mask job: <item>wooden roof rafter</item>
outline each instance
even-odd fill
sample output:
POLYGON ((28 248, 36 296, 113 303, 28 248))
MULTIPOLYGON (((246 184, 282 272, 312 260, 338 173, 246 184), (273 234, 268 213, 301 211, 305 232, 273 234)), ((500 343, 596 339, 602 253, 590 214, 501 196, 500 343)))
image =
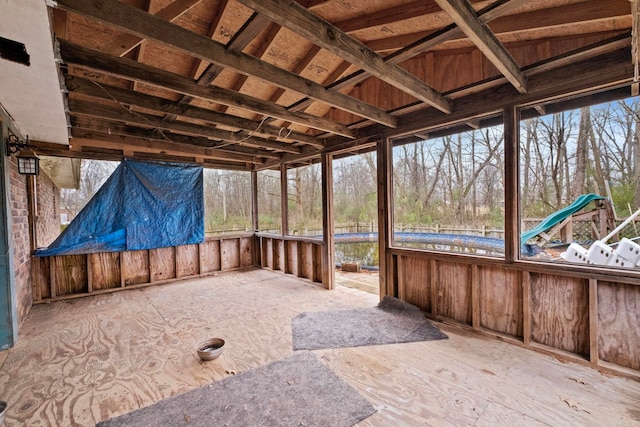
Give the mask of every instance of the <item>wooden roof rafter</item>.
POLYGON ((307 114, 290 111, 284 107, 256 98, 219 87, 199 85, 192 79, 128 59, 106 55, 100 52, 63 41, 60 41, 61 52, 66 63, 87 68, 129 80, 135 80, 176 92, 189 95, 222 104, 245 109, 260 114, 264 114, 304 125, 313 128, 348 137, 354 137, 355 133, 344 125, 331 120, 307 114))
POLYGON ((186 29, 163 20, 134 7, 121 3, 116 0, 59 0, 58 5, 65 10, 83 15, 142 37, 153 40, 184 52, 192 56, 206 60, 234 70, 243 74, 247 74, 276 85, 311 97, 335 107, 392 127, 396 125, 396 119, 385 112, 368 104, 337 92, 327 91, 323 86, 243 53, 227 51, 225 46, 209 38, 193 33, 186 29))
POLYGON ((433 0, 445 11, 446 11, 458 26, 478 48, 501 72, 513 85, 519 92, 526 93, 526 79, 522 73, 518 64, 508 51, 497 38, 493 32, 477 17, 476 13, 467 0, 433 0))
POLYGON ((451 103, 437 91, 419 79, 402 68, 385 63, 382 57, 358 41, 334 26, 295 3, 287 0, 275 0, 268 2, 262 2, 258 0, 237 0, 241 3, 267 16, 275 22, 303 36, 308 40, 361 68, 365 69, 372 75, 427 103, 444 112, 451 112, 451 103))

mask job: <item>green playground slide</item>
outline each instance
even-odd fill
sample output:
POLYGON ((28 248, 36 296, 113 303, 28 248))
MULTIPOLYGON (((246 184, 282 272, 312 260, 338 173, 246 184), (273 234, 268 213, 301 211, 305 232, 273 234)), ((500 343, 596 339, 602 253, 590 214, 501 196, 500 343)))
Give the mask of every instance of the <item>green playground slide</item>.
POLYGON ((591 193, 587 194, 584 194, 578 197, 573 203, 568 206, 553 213, 547 217, 534 228, 521 234, 521 244, 525 244, 530 239, 545 231, 549 230, 551 228, 576 212, 582 209, 591 202, 595 200, 602 200, 604 197, 591 193))

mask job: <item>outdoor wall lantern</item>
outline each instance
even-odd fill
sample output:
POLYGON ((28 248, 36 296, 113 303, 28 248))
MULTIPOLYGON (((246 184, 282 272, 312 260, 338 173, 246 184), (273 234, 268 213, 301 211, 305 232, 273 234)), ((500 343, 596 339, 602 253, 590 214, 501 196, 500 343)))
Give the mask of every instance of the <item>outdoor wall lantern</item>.
POLYGON ((39 159, 35 153, 30 147, 28 137, 27 138, 26 142, 21 142, 17 136, 13 134, 10 134, 6 139, 6 148, 7 156, 17 153, 16 156, 18 163, 18 170, 21 175, 39 175, 39 159))

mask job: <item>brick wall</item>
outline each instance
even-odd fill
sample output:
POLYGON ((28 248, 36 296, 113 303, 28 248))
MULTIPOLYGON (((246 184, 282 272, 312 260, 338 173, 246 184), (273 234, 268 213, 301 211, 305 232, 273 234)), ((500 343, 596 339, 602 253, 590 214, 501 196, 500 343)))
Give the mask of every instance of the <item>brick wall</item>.
POLYGON ((18 325, 22 323, 32 306, 31 272, 28 212, 27 178, 18 173, 16 156, 11 156, 10 161, 9 181, 10 185, 10 210, 12 217, 12 228, 11 232, 13 241, 14 255, 15 281, 18 321, 18 325))
POLYGON ((54 241, 59 235, 61 230, 60 223, 60 191, 46 174, 42 173, 37 177, 36 190, 37 193, 36 226, 37 248, 46 247, 54 241))

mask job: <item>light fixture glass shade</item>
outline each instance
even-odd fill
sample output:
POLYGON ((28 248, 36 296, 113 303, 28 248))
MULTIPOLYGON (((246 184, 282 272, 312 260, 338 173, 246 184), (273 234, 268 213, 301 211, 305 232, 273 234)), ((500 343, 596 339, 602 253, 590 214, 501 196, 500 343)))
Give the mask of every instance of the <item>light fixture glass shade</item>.
POLYGON ((25 175, 39 175, 39 159, 36 155, 32 150, 26 150, 22 149, 16 156, 18 163, 18 170, 20 174, 25 175))

